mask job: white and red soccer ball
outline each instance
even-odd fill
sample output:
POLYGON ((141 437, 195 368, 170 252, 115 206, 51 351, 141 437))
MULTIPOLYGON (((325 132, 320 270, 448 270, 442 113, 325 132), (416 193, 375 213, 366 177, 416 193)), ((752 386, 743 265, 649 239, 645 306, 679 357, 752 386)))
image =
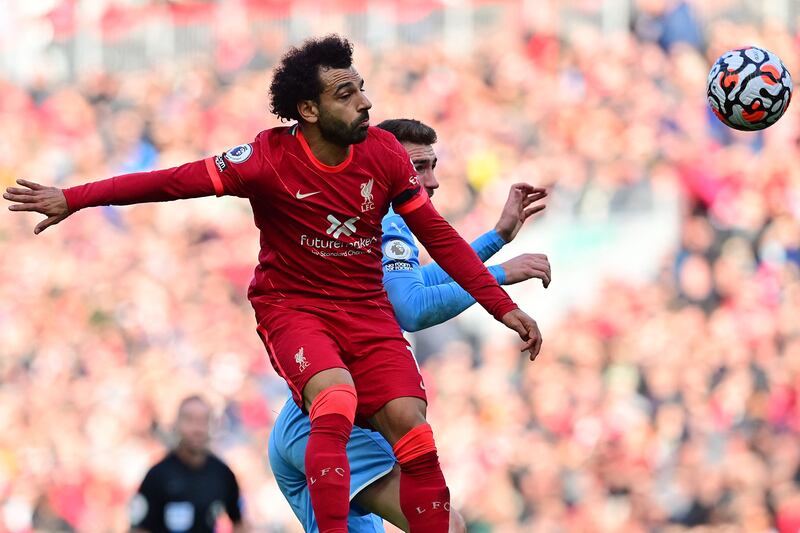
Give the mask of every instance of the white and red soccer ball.
POLYGON ((737 130, 760 130, 772 125, 783 115, 790 103, 793 86, 790 74, 779 57, 767 50, 757 47, 746 47, 725 52, 714 64, 708 76, 707 89, 707 97, 713 113, 726 125, 737 130))

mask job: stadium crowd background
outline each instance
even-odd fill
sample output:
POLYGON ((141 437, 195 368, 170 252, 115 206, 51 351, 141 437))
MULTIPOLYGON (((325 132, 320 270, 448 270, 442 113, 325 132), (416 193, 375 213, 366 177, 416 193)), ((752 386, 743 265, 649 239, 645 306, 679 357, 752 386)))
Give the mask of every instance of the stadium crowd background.
MULTIPOLYGON (((535 18, 511 1, 489 6, 493 18, 471 34, 469 53, 452 53, 436 37, 379 49, 358 44, 355 59, 374 103, 373 118, 415 117, 437 128, 440 189, 434 202, 468 239, 493 226, 510 184, 523 179, 553 189, 546 214, 525 228, 515 251, 546 251, 553 265, 553 286, 514 292, 544 325, 545 348, 534 365, 519 356, 514 339, 496 330, 471 329, 469 316, 415 337, 432 401, 431 417, 455 504, 475 532, 594 531, 797 531, 800 524, 800 165, 798 106, 765 133, 738 134, 719 125, 706 109, 703 89, 709 64, 724 50, 746 43, 760 44, 781 55, 791 72, 800 73, 794 21, 745 16, 753 1, 635 1, 629 31, 602 32, 598 2, 538 2, 535 18), (608 254, 624 265, 655 253, 656 265, 643 280, 603 266, 608 254), (644 231, 633 241, 593 245, 633 222, 644 231), (566 229, 576 226, 604 229, 570 241, 566 229), (597 283, 574 294, 564 286, 587 277, 597 283), (667 227, 649 216, 661 208, 675 213, 667 227), (671 235, 668 245, 652 250, 650 235, 671 235), (587 265, 578 275, 564 276, 578 256, 587 265)), ((127 523, 126 505, 146 469, 164 452, 177 402, 188 393, 203 391, 220 413, 214 447, 229 463, 241 481, 248 518, 256 531, 285 532, 299 530, 270 475, 265 450, 271 424, 285 397, 283 384, 270 368, 257 337, 245 293, 256 255, 257 239, 247 204, 237 199, 207 199, 169 204, 88 210, 33 238, 34 216, 2 214, 0 223, 0 532, 123 531, 127 523)), ((21 177, 64 186, 130 171, 163 167, 220 152, 277 123, 265 109, 269 67, 294 38, 282 28, 261 34, 219 17, 208 23, 219 30, 213 54, 138 69, 83 72, 57 80, 46 68, 23 79, 0 72, 0 185, 21 177)))

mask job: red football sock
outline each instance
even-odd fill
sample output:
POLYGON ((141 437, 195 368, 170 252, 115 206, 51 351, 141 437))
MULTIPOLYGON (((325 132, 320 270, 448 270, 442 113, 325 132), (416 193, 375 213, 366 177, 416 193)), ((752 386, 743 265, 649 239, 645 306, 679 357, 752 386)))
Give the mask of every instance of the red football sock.
POLYGON ((347 520, 349 509, 350 469, 346 453, 346 446, 352 429, 356 403, 355 390, 347 385, 327 388, 318 395, 312 404, 310 415, 311 421, 311 430, 306 450, 305 459, 306 474, 312 505, 320 533, 347 533, 347 520))
POLYGON ((413 429, 399 440, 393 448, 401 468, 400 489, 400 506, 409 524, 411 533, 447 533, 449 528, 450 500, 449 491, 440 467, 431 428, 427 423, 413 429))

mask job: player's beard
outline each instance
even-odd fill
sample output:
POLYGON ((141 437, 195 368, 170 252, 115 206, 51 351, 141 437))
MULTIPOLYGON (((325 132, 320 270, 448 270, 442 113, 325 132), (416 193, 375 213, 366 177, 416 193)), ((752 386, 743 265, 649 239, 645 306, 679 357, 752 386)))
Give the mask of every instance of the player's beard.
POLYGON ((346 146, 363 142, 367 136, 367 128, 361 125, 369 117, 368 113, 364 113, 349 125, 320 108, 320 112, 318 124, 322 137, 329 142, 341 146, 346 146))

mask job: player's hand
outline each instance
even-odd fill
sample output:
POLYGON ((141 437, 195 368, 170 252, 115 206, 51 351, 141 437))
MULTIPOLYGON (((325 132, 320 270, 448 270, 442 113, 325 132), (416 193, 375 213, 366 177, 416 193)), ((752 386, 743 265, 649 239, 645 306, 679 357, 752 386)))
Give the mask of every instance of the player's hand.
POLYGON ((548 287, 551 281, 551 269, 548 257, 544 254, 534 254, 526 253, 513 258, 505 262, 500 265, 503 269, 505 273, 505 285, 509 285, 525 281, 532 278, 536 278, 542 281, 544 288, 548 287))
POLYGON ((68 204, 62 190, 55 187, 49 187, 33 182, 22 179, 17 179, 16 183, 26 188, 8 187, 2 197, 15 203, 9 206, 10 211, 30 211, 40 213, 48 217, 34 227, 34 233, 38 234, 48 227, 58 223, 69 216, 68 204))
POLYGON ((543 202, 547 195, 546 189, 538 188, 526 183, 518 183, 511 186, 508 198, 495 228, 500 237, 506 242, 510 242, 515 238, 525 221, 534 214, 543 210, 546 206, 543 202))
POLYGON ((521 338, 525 343, 520 352, 529 351, 531 361, 535 360, 542 346, 542 337, 537 324, 533 319, 520 309, 516 309, 505 314, 502 318, 502 323, 519 334, 521 338))

